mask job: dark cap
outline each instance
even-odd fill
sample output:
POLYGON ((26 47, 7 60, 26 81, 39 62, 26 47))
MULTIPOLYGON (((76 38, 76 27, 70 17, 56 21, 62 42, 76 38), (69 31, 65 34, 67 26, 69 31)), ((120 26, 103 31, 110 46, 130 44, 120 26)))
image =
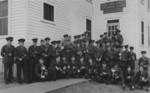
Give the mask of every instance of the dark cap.
POLYGON ((55 42, 58 44, 60 44, 62 42, 59 40, 55 42))
POLYGON ((24 43, 25 41, 26 40, 22 38, 17 40, 19 41, 17 42, 21 42, 24 43))
POLYGON ((107 35, 107 32, 105 32, 104 35, 107 35))
POLYGON ((133 50, 135 48, 131 46, 130 49, 131 50, 133 50))
POLYGON ((78 38, 76 34, 74 37, 75 39, 78 38))
POLYGON ((51 38, 47 37, 46 36, 45 41, 50 40, 50 39, 51 38))
POLYGON ((123 47, 127 48, 130 46, 126 45, 123 47))
POLYGON ((56 41, 52 41, 51 44, 56 44, 56 41))
POLYGON ((37 42, 39 40, 37 38, 33 38, 32 40, 33 42, 37 42))
POLYGON ((90 40, 89 42, 90 44, 95 42, 95 40, 90 40))
POLYGON ((96 41, 96 44, 100 44, 100 42, 98 41, 96 41))
POLYGON ((141 51, 141 54, 146 54, 148 52, 144 51, 141 51))
POLYGON ((82 34, 82 36, 85 36, 85 34, 82 34))
POLYGON ((45 40, 41 39, 41 43, 42 42, 45 40))
POLYGON ((80 36, 82 35, 77 35, 78 38, 82 37, 80 36))
POLYGON ((13 37, 7 37, 6 40, 9 41, 13 41, 13 37))
POLYGON ((69 35, 68 34, 64 34, 63 37, 68 37, 69 35))
POLYGON ((100 37, 103 37, 103 35, 100 35, 100 37))

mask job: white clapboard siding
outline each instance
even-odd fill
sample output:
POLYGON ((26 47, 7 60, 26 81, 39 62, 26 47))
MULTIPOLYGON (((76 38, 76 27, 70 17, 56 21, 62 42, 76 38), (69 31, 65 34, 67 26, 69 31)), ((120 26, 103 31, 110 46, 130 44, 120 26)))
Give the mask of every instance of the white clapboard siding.
POLYGON ((76 34, 80 34, 84 32, 86 29, 86 17, 92 19, 93 17, 93 9, 92 7, 93 5, 85 0, 45 0, 51 2, 53 2, 55 6, 55 25, 47 23, 41 21, 42 1, 45 1, 43 0, 28 0, 28 4, 27 2, 28 8, 28 25, 27 23, 28 31, 28 40, 29 44, 31 43, 31 39, 35 37, 40 38, 40 39, 46 37, 50 37, 52 40, 57 39, 62 39, 63 34, 69 34, 72 36, 76 34))

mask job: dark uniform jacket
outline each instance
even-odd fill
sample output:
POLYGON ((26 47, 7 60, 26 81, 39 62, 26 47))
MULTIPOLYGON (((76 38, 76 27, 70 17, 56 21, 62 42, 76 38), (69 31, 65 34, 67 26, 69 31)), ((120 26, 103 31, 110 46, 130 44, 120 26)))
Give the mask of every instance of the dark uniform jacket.
POLYGON ((148 68, 149 64, 149 59, 146 57, 141 57, 139 60, 139 61, 138 65, 141 66, 148 68))
POLYGON ((15 47, 13 45, 7 46, 9 45, 4 45, 1 50, 1 55, 3 58, 3 63, 13 63, 14 61, 14 55, 15 47))
POLYGON ((18 46, 17 48, 16 46, 15 53, 16 63, 19 63, 27 59, 27 49, 23 46, 18 46))
POLYGON ((29 57, 32 58, 38 58, 40 54, 39 47, 37 46, 31 45, 28 50, 29 57))
POLYGON ((112 68, 111 71, 111 76, 114 78, 118 77, 122 77, 123 74, 122 71, 120 67, 116 68, 118 69, 112 68))
POLYGON ((147 79, 148 81, 149 77, 148 72, 146 71, 142 71, 144 72, 138 71, 140 72, 137 72, 136 76, 136 80, 139 81, 143 81, 143 79, 147 79))
POLYGON ((107 75, 105 74, 110 75, 110 69, 107 65, 105 68, 103 67, 100 68, 100 73, 99 71, 100 75, 107 75))
POLYGON ((135 75, 134 71, 131 70, 130 72, 128 71, 126 71, 124 75, 125 77, 125 79, 133 79, 135 75), (129 78, 126 77, 131 77, 129 78))

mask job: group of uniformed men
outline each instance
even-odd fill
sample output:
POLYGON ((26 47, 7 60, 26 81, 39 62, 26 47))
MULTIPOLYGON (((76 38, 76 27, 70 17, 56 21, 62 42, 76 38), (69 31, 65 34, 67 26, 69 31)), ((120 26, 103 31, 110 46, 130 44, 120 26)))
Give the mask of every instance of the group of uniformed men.
POLYGON ((50 38, 48 37, 40 41, 41 45, 37 46, 38 39, 36 38, 32 39, 33 45, 29 46, 28 50, 24 46, 25 39, 18 39, 19 44, 16 48, 12 45, 13 37, 6 38, 7 44, 2 47, 1 54, 3 58, 4 68, 4 79, 6 84, 14 82, 13 81, 12 68, 14 63, 16 63, 17 71, 17 79, 18 83, 31 83, 35 81, 56 80, 62 78, 85 78, 95 80, 101 83, 111 84, 109 83, 118 84, 120 81, 125 90, 125 86, 129 86, 131 90, 135 90, 135 84, 139 85, 142 90, 145 86, 148 92, 149 84, 149 74, 148 76, 149 59, 145 55, 147 51, 142 51, 142 57, 140 58, 138 63, 139 67, 139 71, 135 74, 135 69, 136 55, 133 51, 135 47, 130 46, 130 51, 128 50, 129 46, 127 45, 123 46, 123 37, 120 33, 120 30, 118 30, 113 34, 111 35, 105 31, 104 35, 100 35, 100 39, 97 41, 91 40, 90 36, 89 38, 90 32, 86 32, 83 34, 74 36, 74 42, 71 41, 71 37, 67 34, 64 35, 64 40, 52 41, 50 45, 50 38))

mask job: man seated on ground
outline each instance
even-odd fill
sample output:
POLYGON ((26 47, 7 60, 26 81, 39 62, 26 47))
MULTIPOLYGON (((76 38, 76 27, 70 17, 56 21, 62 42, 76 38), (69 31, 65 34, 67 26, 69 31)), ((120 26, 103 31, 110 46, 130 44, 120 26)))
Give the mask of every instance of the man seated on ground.
POLYGON ((71 57, 70 64, 71 70, 72 74, 71 72, 71 77, 76 78, 77 76, 77 63, 76 58, 74 54, 72 54, 71 57))
POLYGON ((113 84, 117 84, 121 82, 123 87, 123 90, 125 90, 124 79, 122 71, 120 67, 118 67, 118 64, 115 64, 113 68, 111 70, 111 83, 113 84))
POLYGON ((102 67, 100 67, 100 68, 98 72, 99 72, 99 74, 98 77, 99 75, 98 82, 103 83, 104 83, 108 84, 110 80, 110 70, 105 61, 102 63, 102 67))
POLYGON ((48 69, 52 69, 52 72, 54 76, 53 75, 53 80, 59 79, 62 78, 62 67, 61 69, 62 65, 61 63, 60 56, 58 54, 55 59, 56 60, 53 60, 51 68, 48 69))
POLYGON ((70 65, 64 53, 61 58, 62 66, 62 70, 63 78, 67 78, 68 79, 69 78, 71 73, 70 69, 70 65))
POLYGON ((85 77, 86 71, 86 62, 85 64, 84 57, 82 55, 79 59, 77 70, 77 73, 79 77, 85 77))
POLYGON ((135 74, 131 67, 132 66, 128 66, 126 71, 124 75, 125 83, 126 85, 130 87, 130 90, 134 90, 135 89, 134 84, 134 76, 135 74))
POLYGON ((40 57, 39 62, 40 63, 36 64, 35 69, 35 73, 36 79, 35 77, 36 81, 40 82, 38 81, 44 81, 49 80, 48 70, 47 70, 45 65, 44 64, 44 60, 45 59, 41 58, 40 57))
POLYGON ((96 61, 95 63, 91 57, 88 58, 88 59, 86 73, 86 78, 95 79, 96 79, 98 73, 97 70, 97 66, 96 61))
POLYGON ((142 66, 140 66, 140 68, 136 75, 135 80, 137 81, 135 81, 137 85, 141 87, 142 90, 144 86, 145 88, 146 86, 146 91, 149 92, 149 76, 147 70, 146 72, 142 66))

